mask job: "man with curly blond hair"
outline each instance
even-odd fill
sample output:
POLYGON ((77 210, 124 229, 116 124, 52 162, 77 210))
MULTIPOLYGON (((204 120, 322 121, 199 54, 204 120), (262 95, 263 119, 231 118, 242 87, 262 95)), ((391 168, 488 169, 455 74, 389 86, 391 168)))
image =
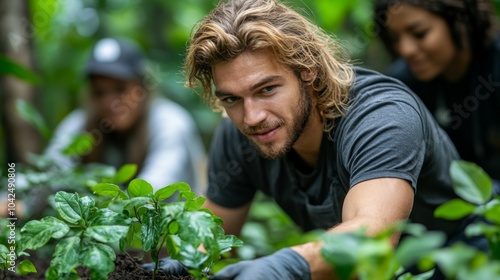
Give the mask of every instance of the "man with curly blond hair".
MULTIPOLYGON (((428 229, 444 231, 450 239, 462 233, 465 225, 464 221, 445 221, 433 217, 434 208, 456 197, 448 169, 452 161, 459 158, 455 148, 419 99, 402 83, 378 73, 351 65, 338 43, 301 15, 288 7, 273 0, 235 0, 221 3, 197 25, 189 44, 185 63, 186 85, 191 88, 201 88, 201 95, 208 104, 227 115, 222 121, 213 138, 209 163, 209 183, 206 193, 206 207, 223 219, 226 233, 239 235, 256 192, 260 191, 272 197, 303 230, 324 229, 332 233, 352 232, 366 226, 367 234, 377 233, 402 220, 424 224, 428 229)), ((227 266, 212 279, 335 279, 335 271, 320 256, 320 242, 311 242, 280 250, 268 256, 227 266)), ((392 241, 396 246, 400 236, 394 235, 392 241)))

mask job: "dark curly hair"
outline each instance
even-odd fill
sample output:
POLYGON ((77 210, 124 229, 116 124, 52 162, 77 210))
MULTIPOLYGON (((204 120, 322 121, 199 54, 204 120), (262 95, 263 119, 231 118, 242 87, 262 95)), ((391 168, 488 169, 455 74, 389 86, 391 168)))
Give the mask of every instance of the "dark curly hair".
POLYGON ((379 31, 378 35, 387 49, 393 56, 397 56, 387 27, 387 22, 391 20, 389 10, 394 7, 393 11, 397 11, 398 6, 404 4, 409 4, 427 10, 435 15, 444 19, 448 26, 453 40, 457 47, 461 49, 469 47, 475 52, 480 51, 488 47, 492 41, 496 30, 494 8, 493 3, 489 0, 375 0, 374 11, 374 23, 379 31))

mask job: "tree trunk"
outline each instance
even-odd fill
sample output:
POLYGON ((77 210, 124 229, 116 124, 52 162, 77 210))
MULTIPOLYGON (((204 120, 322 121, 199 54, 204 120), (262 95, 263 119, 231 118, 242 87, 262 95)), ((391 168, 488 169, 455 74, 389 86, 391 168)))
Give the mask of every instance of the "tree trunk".
MULTIPOLYGON (((1 119, 4 130, 6 150, 7 154, 5 158, 7 162, 26 162, 30 153, 39 153, 41 144, 39 135, 34 127, 22 119, 17 112, 16 107, 16 100, 21 99, 31 104, 36 104, 36 100, 35 91, 32 85, 13 76, 5 76, 0 78, 0 91, 3 99, 0 106, 3 107, 1 119)), ((29 13, 27 0, 0 0, 0 52, 8 58, 29 69, 33 69, 33 58, 32 43, 34 34, 29 13)))

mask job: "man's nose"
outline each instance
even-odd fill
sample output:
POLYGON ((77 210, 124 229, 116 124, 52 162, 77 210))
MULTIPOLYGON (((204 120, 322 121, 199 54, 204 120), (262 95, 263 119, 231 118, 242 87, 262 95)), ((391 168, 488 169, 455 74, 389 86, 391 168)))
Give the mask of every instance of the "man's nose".
POLYGON ((258 125, 264 121, 266 117, 266 113, 262 106, 259 102, 251 99, 248 99, 244 101, 244 123, 249 126, 254 126, 258 125))

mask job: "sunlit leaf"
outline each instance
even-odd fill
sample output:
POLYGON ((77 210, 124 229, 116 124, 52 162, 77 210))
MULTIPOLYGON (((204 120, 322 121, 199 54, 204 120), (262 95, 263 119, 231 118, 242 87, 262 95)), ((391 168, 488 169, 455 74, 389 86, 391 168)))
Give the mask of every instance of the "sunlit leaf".
POLYGON ((100 183, 95 185, 90 188, 93 192, 94 194, 104 196, 110 196, 117 197, 121 199, 128 199, 128 195, 123 191, 121 190, 119 186, 114 184, 108 183, 100 183))
POLYGON ((74 157, 80 157, 90 152, 92 149, 94 145, 95 141, 93 137, 90 133, 82 133, 74 137, 72 141, 62 150, 62 153, 67 156, 74 157))
POLYGON ((91 279, 108 279, 108 274, 115 270, 114 259, 115 261, 116 257, 112 248, 104 244, 95 243, 86 245, 81 257, 83 265, 89 268, 91 275, 91 279))
POLYGON ((113 182, 118 183, 125 183, 132 179, 135 174, 136 174, 137 170, 137 165, 135 164, 125 164, 120 168, 116 174, 112 179, 113 182))
POLYGON ((21 275, 25 275, 31 273, 36 273, 37 271, 36 267, 33 264, 30 260, 26 259, 24 260, 23 260, 19 263, 18 272, 21 275))
POLYGON ((146 197, 153 193, 153 188, 150 183, 142 179, 136 178, 129 183, 128 188, 128 192, 131 197, 137 197, 142 196, 146 197))
POLYGON ((450 201, 441 205, 435 210, 434 215, 435 217, 440 218, 451 220, 455 220, 460 219, 464 217, 473 213, 476 208, 476 206, 467 202, 466 202, 461 199, 454 199, 450 201))
POLYGON ((75 268, 80 264, 79 259, 81 248, 81 239, 77 236, 62 239, 56 246, 51 263, 51 267, 53 267, 60 273, 68 273, 75 268))
POLYGON ((30 249, 35 250, 41 247, 47 243, 51 238, 60 238, 64 236, 68 233, 70 229, 65 223, 58 219, 53 217, 45 217, 40 220, 33 220, 26 223, 21 230, 21 240, 19 243, 20 248, 19 249, 20 251, 24 251, 24 249, 30 249))
POLYGON ((104 243, 112 242, 116 242, 120 239, 126 237, 129 227, 131 219, 122 214, 114 212, 108 209, 98 209, 88 221, 88 227, 85 229, 84 234, 85 236, 104 243))
POLYGON ((73 224, 77 224, 85 218, 88 215, 89 207, 82 204, 80 200, 79 195, 75 193, 69 193, 62 191, 58 191, 55 196, 55 206, 62 218, 68 222, 73 224))
POLYGON ((491 180, 484 170, 474 163, 465 161, 453 161, 450 167, 450 172, 453 180, 455 192, 466 201, 477 204, 484 204, 491 198, 492 192, 492 182, 491 180))

